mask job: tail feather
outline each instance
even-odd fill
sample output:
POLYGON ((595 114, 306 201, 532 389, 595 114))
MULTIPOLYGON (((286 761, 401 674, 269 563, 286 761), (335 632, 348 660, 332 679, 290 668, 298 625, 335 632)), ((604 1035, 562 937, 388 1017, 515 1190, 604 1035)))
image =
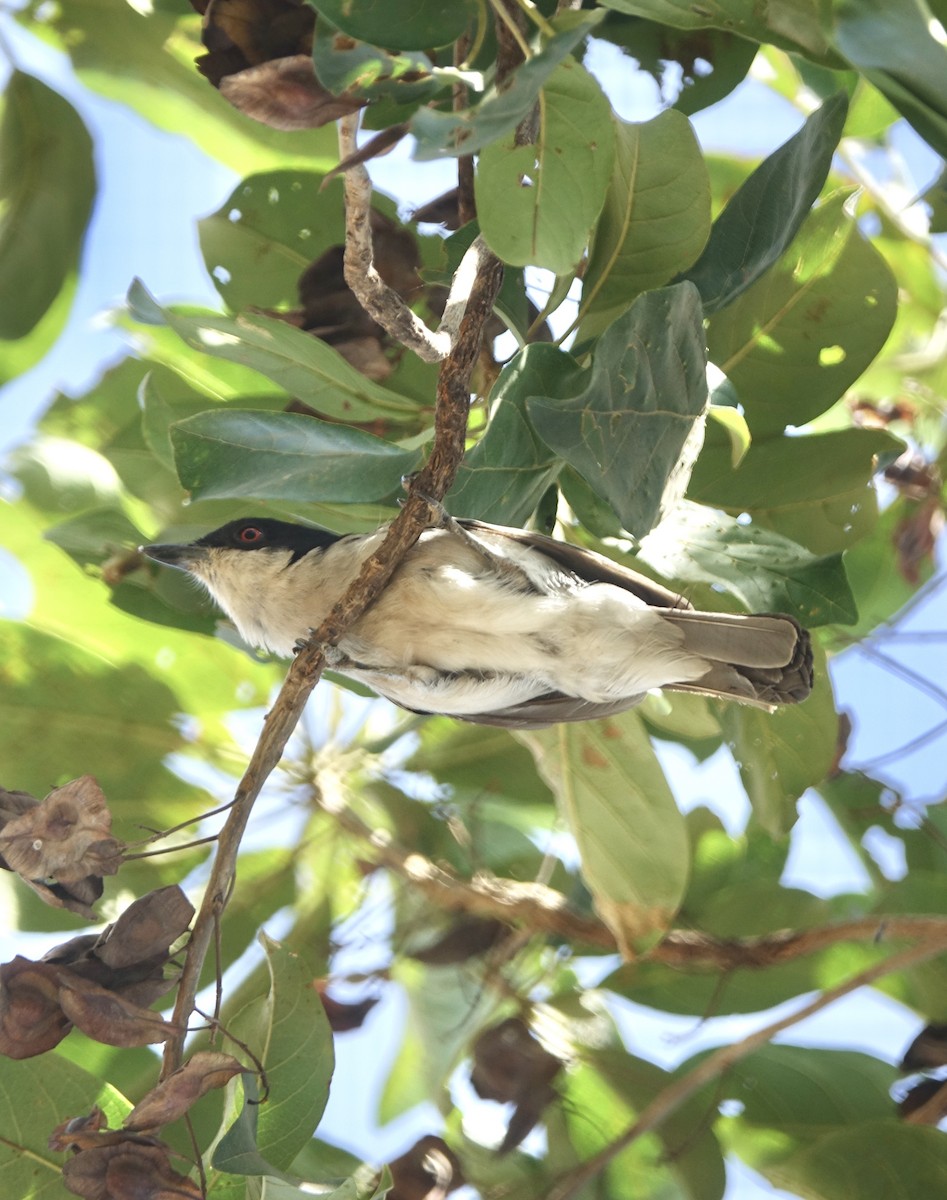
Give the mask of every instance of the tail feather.
POLYGON ((813 682, 813 663, 810 636, 793 618, 782 614, 748 616, 685 611, 666 611, 666 618, 683 631, 685 648, 711 661, 708 673, 690 683, 669 685, 677 690, 691 691, 734 699, 766 708, 781 704, 801 702, 809 695, 813 682))

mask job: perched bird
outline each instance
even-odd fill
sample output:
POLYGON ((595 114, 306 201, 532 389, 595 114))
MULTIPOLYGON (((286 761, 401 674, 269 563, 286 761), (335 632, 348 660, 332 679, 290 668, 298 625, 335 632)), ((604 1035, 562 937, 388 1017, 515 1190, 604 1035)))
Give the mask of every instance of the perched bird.
MULTIPOLYGON (((600 555, 542 535, 468 520, 456 521, 442 513, 441 525, 423 532, 375 603, 352 625, 328 657, 331 666, 412 712, 445 714, 478 723, 524 728, 608 716, 638 704, 651 688, 669 688, 737 700, 767 709, 804 700, 813 686, 810 635, 790 616, 721 614, 697 611, 682 597, 600 555)), ((187 545, 146 545, 140 550, 154 560, 187 571, 204 585, 248 643, 285 657, 318 626, 385 536, 385 528, 367 535, 337 536, 322 530, 267 518, 247 518, 229 523, 187 545)))

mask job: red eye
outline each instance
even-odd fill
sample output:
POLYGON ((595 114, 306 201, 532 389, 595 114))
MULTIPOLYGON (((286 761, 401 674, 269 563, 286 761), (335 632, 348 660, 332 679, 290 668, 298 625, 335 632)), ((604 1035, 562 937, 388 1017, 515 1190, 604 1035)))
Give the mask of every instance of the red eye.
POLYGON ((245 545, 254 545, 260 543, 264 538, 264 532, 257 527, 249 526, 241 529, 238 533, 238 540, 245 545))

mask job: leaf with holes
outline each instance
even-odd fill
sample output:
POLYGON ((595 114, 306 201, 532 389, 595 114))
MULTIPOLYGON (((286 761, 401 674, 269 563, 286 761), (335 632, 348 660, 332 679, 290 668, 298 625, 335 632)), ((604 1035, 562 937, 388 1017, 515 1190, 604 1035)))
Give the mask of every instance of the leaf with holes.
POLYGON ((799 543, 819 555, 846 549, 870 532, 877 517, 877 499, 871 482, 879 459, 891 459, 899 454, 904 445, 885 430, 844 429, 821 434, 794 437, 786 436, 754 440, 739 466, 733 470, 729 440, 711 430, 691 478, 689 498, 736 515, 749 513, 754 522, 799 543))
POLYGON ((515 145, 513 133, 485 147, 480 156, 476 181, 476 203, 482 234, 491 249, 505 262, 515 266, 536 265, 560 275, 572 274, 588 243, 590 230, 602 209, 612 169, 615 138, 610 106, 597 81, 580 65, 570 60, 557 67, 542 90, 539 105, 539 127, 534 145, 515 145))
POLYGON ((897 309, 897 282, 881 255, 867 242, 845 210, 848 194, 837 193, 811 214, 787 253, 735 302, 713 316, 708 323, 708 355, 736 387, 753 436, 782 430, 787 424, 801 426, 829 408, 864 371, 880 351, 892 327, 897 309))
POLYGON ((682 583, 699 582, 725 586, 750 612, 788 612, 808 627, 833 623, 851 624, 858 616, 840 553, 819 556, 781 535, 752 524, 742 525, 733 518, 697 504, 685 503, 663 522, 641 543, 640 559, 666 578, 682 583))

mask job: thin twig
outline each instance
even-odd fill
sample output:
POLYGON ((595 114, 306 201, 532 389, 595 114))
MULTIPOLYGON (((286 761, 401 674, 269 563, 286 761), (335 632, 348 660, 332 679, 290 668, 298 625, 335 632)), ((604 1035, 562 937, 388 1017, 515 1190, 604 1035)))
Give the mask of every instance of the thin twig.
MULTIPOLYGON (((442 364, 438 380, 435 413, 435 439, 429 460, 415 479, 402 512, 390 526, 380 547, 363 565, 358 576, 293 661, 236 792, 232 810, 219 835, 218 848, 198 916, 195 921, 178 990, 173 1021, 184 1029, 192 1012, 208 950, 235 880, 238 851, 253 805, 270 773, 275 769, 315 687, 325 668, 325 647, 334 645, 380 594, 403 557, 420 536, 429 521, 430 507, 427 497, 439 502, 450 487, 463 457, 471 375, 480 351, 483 330, 502 280, 502 264, 485 250, 478 258, 480 269, 470 283, 469 301, 459 324, 457 344, 442 364)), ((181 1064, 184 1034, 166 1042, 161 1077, 169 1076, 181 1064)))
POLYGON ((939 935, 901 952, 856 974, 843 983, 825 992, 790 1015, 767 1025, 735 1044, 725 1046, 707 1056, 698 1066, 663 1090, 642 1110, 634 1124, 602 1150, 562 1176, 546 1195, 546 1200, 570 1200, 602 1172, 615 1157, 640 1138, 658 1127, 692 1096, 707 1084, 721 1077, 738 1062, 773 1039, 776 1035, 820 1011, 853 991, 897 970, 913 966, 947 950, 947 929, 941 928, 939 935))

